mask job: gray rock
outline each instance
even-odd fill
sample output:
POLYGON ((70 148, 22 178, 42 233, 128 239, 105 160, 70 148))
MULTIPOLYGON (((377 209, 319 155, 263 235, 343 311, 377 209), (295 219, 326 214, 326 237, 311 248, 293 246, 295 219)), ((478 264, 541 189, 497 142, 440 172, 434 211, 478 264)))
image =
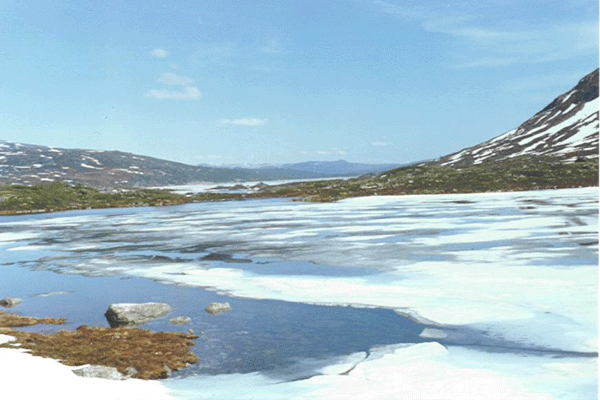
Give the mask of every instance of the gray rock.
POLYGON ((112 304, 105 313, 106 318, 112 328, 124 326, 137 325, 146 323, 163 316, 167 314, 171 311, 171 307, 167 304, 163 303, 121 303, 117 304, 112 304))
POLYGON ((433 328, 426 328, 418 335, 422 338, 431 339, 443 339, 447 338, 448 335, 442 330, 433 328))
POLYGON ((191 318, 189 317, 179 316, 181 317, 178 317, 170 319, 170 323, 176 325, 183 325, 188 324, 191 322, 191 318))
POLYGON ((138 370, 135 368, 130 366, 126 368, 126 375, 127 377, 131 377, 138 373, 138 370))
POLYGON ((16 306, 22 303, 23 301, 23 299, 19 298, 5 298, 1 300, 0 301, 0 306, 7 308, 11 308, 16 306))
POLYGON ((206 312, 213 315, 217 315, 221 313, 230 311, 231 307, 229 303, 225 302, 226 303, 212 303, 207 307, 205 309, 206 312))
POLYGON ((72 370, 73 373, 79 376, 91 378, 98 378, 116 380, 121 380, 125 379, 125 376, 119 372, 116 368, 96 365, 89 365, 84 367, 72 370))

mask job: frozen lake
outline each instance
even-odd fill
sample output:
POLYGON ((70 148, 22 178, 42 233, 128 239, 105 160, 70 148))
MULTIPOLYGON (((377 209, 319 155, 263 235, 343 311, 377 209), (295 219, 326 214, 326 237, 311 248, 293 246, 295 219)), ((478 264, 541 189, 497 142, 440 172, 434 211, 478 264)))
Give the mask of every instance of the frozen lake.
POLYGON ((109 303, 131 301, 166 301, 174 307, 173 314, 193 317, 191 326, 171 327, 166 319, 153 322, 147 328, 203 331, 196 347, 202 364, 162 383, 178 398, 345 398, 478 399, 482 398, 563 399, 597 398, 598 188, 515 193, 357 198, 324 205, 277 200, 194 204, 176 207, 87 211, 0 218, 0 296, 24 297, 27 301, 17 311, 27 315, 67 317, 74 324, 106 325, 102 315, 109 303), (212 301, 230 301, 233 312, 214 317, 204 313, 203 308, 212 301), (436 328, 439 338, 422 337, 421 331, 436 328), (61 292, 55 296, 38 296, 50 292, 61 292))

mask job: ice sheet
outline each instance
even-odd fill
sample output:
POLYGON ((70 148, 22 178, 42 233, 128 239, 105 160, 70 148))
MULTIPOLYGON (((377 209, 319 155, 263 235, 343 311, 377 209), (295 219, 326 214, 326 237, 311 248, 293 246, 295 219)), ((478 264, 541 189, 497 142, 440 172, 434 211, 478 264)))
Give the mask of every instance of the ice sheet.
POLYGON ((372 350, 365 360, 363 354, 350 355, 346 360, 340 360, 317 376, 304 380, 288 382, 270 379, 258 374, 207 376, 192 377, 181 381, 172 380, 164 383, 172 390, 171 394, 179 398, 192 399, 216 398, 215 399, 406 399, 446 400, 451 399, 472 400, 491 399, 504 400, 509 399, 520 400, 580 399, 594 397, 597 387, 594 383, 596 362, 592 359, 584 361, 569 359, 555 360, 537 356, 508 356, 504 354, 487 354, 483 357, 479 352, 453 347, 447 349, 434 342, 409 346, 390 346, 372 350), (577 380, 578 384, 574 389, 572 380, 577 380))
MULTIPOLYGON (((32 267, 92 275, 125 274, 167 282, 200 286, 244 297, 360 307, 383 307, 443 326, 459 326, 473 329, 504 346, 505 354, 474 348, 452 348, 444 353, 437 347, 415 347, 421 358, 407 359, 408 349, 394 351, 379 359, 361 362, 346 376, 332 373, 302 381, 284 383, 272 381, 259 374, 198 378, 200 387, 190 381, 172 383, 183 393, 196 393, 207 384, 223 384, 215 389, 217 398, 246 398, 249 389, 259 398, 345 398, 354 390, 380 398, 436 398, 433 388, 447 394, 448 398, 482 398, 484 388, 493 388, 491 398, 578 398, 568 393, 587 393, 586 399, 595 396, 595 357, 597 336, 598 188, 531 192, 425 196, 387 196, 351 199, 329 204, 305 204, 278 200, 203 204, 167 208, 51 216, 0 221, 0 235, 4 249, 31 249, 11 252, 11 259, 32 267), (244 269, 244 261, 263 259, 307 261, 342 271, 359 268, 373 270, 372 274, 358 276, 351 274, 305 275, 259 273, 244 269), (35 257, 36 249, 60 252, 60 256, 35 257), (397 385, 388 370, 409 378, 404 385, 397 385), (433 371, 427 387, 419 383, 424 370, 433 371), (486 386, 478 389, 461 387, 477 379, 486 386), (215 254, 229 261, 206 261, 205 257, 215 254), (472 361, 477 359, 491 360, 479 369, 472 361), (237 384, 247 389, 244 393, 234 392, 237 384), (522 363, 532 370, 517 367, 522 363)), ((352 362, 333 362, 330 371, 339 371, 352 362)))

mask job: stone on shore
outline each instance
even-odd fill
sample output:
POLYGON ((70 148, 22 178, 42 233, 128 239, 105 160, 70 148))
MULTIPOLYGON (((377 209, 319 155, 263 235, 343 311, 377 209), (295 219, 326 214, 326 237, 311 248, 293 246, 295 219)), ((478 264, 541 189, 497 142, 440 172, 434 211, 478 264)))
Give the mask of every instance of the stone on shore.
POLYGON ((1 300, 0 301, 0 306, 7 308, 11 308, 16 306, 22 303, 23 301, 23 299, 19 298, 5 298, 1 300))
POLYGON ((93 378, 98 378, 116 380, 122 380, 127 378, 116 369, 118 368, 96 365, 89 365, 81 368, 73 369, 72 372, 77 375, 82 377, 93 378))
POLYGON ((112 304, 105 313, 105 316, 111 328, 143 324, 165 315, 171 311, 171 307, 167 304, 163 303, 119 303, 117 304, 112 304))
POLYGON ((205 309, 206 312, 213 315, 217 315, 231 310, 231 305, 227 302, 223 302, 225 303, 212 303, 207 307, 205 309))

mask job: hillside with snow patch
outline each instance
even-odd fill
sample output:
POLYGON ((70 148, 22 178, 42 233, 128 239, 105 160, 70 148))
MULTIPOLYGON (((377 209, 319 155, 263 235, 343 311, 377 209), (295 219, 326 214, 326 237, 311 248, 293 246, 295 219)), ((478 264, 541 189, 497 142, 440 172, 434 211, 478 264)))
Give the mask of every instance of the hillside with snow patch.
POLYGON ((509 159, 521 156, 547 156, 558 157, 567 162, 572 162, 578 159, 587 158, 597 159, 599 154, 599 104, 598 91, 599 69, 586 76, 571 90, 559 96, 547 106, 517 128, 488 141, 436 160, 435 164, 446 165, 473 165, 509 159))

